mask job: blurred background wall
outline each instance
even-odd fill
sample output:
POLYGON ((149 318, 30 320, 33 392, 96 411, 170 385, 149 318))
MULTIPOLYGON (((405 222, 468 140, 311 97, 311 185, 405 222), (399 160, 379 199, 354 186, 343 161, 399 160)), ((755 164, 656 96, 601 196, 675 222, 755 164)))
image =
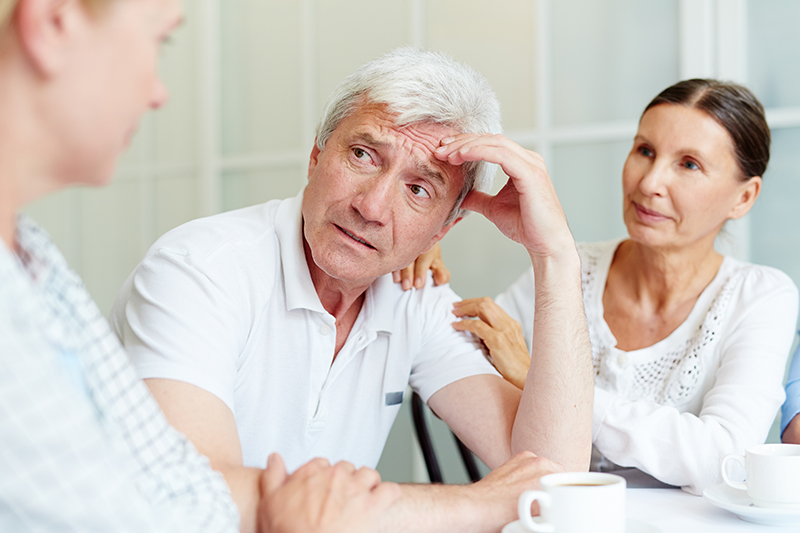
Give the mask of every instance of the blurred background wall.
MULTIPOLYGON (((606 240, 623 234, 620 175, 642 109, 660 90, 685 77, 718 77, 748 84, 765 105, 773 132, 773 154, 761 198, 747 219, 729 226, 718 247, 726 253, 785 270, 800 285, 800 211, 794 207, 800 196, 800 57, 800 1, 783 0, 184 0, 187 22, 163 52, 162 71, 172 97, 165 109, 147 115, 111 186, 99 190, 73 189, 45 198, 27 211, 50 232, 105 313, 109 311, 120 285, 159 235, 189 219, 296 194, 304 183, 318 115, 331 89, 362 63, 407 43, 445 52, 482 72, 495 88, 502 105, 507 136, 544 156, 576 240, 606 240)), ((453 274, 452 286, 464 297, 498 294, 529 265, 526 253, 479 216, 469 217, 453 229, 443 243, 445 259, 453 274)), ((379 467, 386 478, 398 480, 424 479, 404 406, 379 467)), ((446 481, 464 481, 445 428, 438 422, 434 435, 444 457, 446 481)), ((497 176, 496 189, 506 180, 497 176)))

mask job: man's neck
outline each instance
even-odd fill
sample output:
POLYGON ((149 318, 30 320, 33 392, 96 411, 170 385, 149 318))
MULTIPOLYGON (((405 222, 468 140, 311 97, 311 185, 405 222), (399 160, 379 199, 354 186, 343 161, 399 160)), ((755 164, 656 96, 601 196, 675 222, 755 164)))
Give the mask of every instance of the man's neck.
POLYGON ((348 283, 331 277, 315 264, 307 242, 303 239, 304 252, 312 281, 321 303, 327 312, 334 316, 336 323, 336 341, 334 359, 345 343, 362 308, 366 291, 371 283, 366 284, 348 283))

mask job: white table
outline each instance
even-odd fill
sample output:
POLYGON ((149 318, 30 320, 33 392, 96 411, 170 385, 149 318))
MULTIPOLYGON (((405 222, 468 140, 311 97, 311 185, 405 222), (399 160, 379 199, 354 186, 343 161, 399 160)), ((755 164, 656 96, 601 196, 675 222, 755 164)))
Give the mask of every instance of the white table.
POLYGON ((647 489, 631 488, 626 491, 626 504, 628 519, 641 533, 734 533, 738 532, 789 533, 800 533, 800 526, 782 527, 755 524, 743 521, 733 514, 715 506, 704 498, 692 495, 678 489, 647 489))

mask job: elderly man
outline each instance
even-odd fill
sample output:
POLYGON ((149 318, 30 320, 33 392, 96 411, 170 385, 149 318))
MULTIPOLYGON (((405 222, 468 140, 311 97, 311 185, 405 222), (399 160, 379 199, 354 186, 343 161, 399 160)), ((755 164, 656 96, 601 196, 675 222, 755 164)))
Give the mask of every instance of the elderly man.
POLYGON ((309 162, 308 185, 296 198, 271 202, 188 223, 160 238, 125 284, 112 312, 113 325, 166 415, 226 477, 243 514, 259 500, 254 480, 272 452, 281 454, 291 471, 316 456, 374 467, 409 383, 433 409, 494 472, 481 482, 467 487, 404 486, 402 498, 385 514, 383 531, 494 531, 514 517, 516 497, 544 474, 564 466, 569 470, 586 469, 590 453, 592 392, 591 356, 581 300, 579 261, 571 234, 541 159, 499 135, 499 105, 485 80, 472 70, 438 54, 401 49, 362 67, 337 88, 323 114, 309 162), (480 212, 529 251, 536 274, 536 324, 530 375, 522 393, 499 377, 485 359, 476 339, 452 329, 452 303, 459 299, 449 288, 428 286, 408 293, 392 282, 391 272, 407 265, 441 239, 464 216, 464 209, 480 212), (487 196, 494 164, 499 164, 511 179, 497 196, 487 196))

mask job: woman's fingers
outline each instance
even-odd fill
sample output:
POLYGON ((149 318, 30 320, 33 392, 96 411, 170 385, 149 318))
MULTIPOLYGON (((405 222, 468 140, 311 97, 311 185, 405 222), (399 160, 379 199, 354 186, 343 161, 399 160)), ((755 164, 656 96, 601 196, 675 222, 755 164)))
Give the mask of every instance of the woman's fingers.
POLYGON ((474 317, 479 318, 490 326, 495 327, 502 323, 513 319, 489 297, 466 299, 460 302, 455 303, 453 312, 456 316, 463 317, 474 317))
POLYGON ((441 254, 441 248, 438 241, 431 249, 421 255, 410 265, 403 269, 393 272, 393 279, 395 283, 401 283, 403 290, 408 290, 413 287, 419 289, 424 287, 428 269, 432 272, 434 283, 436 285, 441 285, 449 282, 450 278, 450 272, 445 266, 441 254))

